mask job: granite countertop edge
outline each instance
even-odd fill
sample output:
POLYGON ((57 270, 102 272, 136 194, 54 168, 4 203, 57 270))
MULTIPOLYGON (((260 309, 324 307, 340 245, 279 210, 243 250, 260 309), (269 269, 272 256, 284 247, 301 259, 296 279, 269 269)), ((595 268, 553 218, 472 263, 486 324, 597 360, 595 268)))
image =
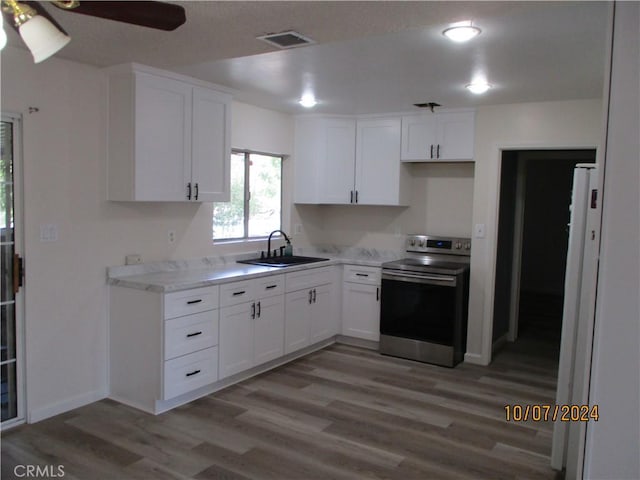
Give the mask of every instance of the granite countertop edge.
MULTIPOLYGON (((229 259, 201 259, 197 261, 167 262, 159 262, 155 264, 139 265, 133 268, 121 267, 111 267, 107 269, 107 283, 112 286, 116 286, 161 293, 166 293, 216 285, 281 274, 285 274, 329 266, 344 265, 352 265, 376 267, 380 267, 384 262, 400 258, 399 253, 395 252, 367 252, 335 253, 318 251, 313 256, 327 259, 326 261, 310 263, 282 268, 236 263, 239 258, 229 259), (132 271, 141 273, 126 274, 132 271)), ((312 252, 305 252, 306 256, 312 252)))

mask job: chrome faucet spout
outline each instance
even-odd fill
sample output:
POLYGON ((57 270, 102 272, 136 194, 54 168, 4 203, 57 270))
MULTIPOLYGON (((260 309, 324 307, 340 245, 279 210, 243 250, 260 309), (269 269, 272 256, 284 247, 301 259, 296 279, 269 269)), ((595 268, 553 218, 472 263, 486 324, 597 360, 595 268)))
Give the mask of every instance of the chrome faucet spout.
POLYGON ((271 257, 271 242, 272 236, 276 233, 281 233, 284 237, 286 242, 290 244, 290 239, 284 231, 278 229, 273 231, 269 234, 268 240, 267 251, 267 258, 271 257))

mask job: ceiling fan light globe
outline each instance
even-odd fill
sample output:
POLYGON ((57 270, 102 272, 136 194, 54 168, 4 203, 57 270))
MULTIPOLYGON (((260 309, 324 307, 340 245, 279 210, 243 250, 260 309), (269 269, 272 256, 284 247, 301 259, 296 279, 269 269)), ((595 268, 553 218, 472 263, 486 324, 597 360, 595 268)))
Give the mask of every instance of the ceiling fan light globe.
POLYGON ((45 17, 39 15, 30 19, 19 27, 19 31, 22 39, 31 52, 34 59, 34 63, 39 63, 53 55, 65 46, 72 39, 60 31, 45 17))

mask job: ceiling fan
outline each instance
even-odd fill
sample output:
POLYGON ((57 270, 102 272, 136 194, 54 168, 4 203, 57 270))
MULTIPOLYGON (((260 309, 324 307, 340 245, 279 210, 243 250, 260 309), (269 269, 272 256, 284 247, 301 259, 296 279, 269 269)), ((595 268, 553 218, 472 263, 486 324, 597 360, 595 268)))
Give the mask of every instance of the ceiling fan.
MULTIPOLYGON (((174 4, 156 1, 94 1, 60 0, 47 2, 8 0, 1 0, 2 15, 20 35, 34 57, 34 62, 39 63, 63 48, 71 39, 64 30, 41 4, 46 3, 66 11, 167 31, 174 30, 186 22, 185 10, 182 6, 174 4)), ((2 42, 3 30, 0 36, 0 45, 2 42)))

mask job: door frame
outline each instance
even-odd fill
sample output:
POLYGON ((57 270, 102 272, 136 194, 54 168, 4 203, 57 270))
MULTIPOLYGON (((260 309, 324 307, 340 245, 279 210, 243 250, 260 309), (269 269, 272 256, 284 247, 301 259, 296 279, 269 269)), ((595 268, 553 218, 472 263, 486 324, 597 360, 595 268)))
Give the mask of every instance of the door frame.
MULTIPOLYGON (((13 180, 14 236, 14 253, 22 255, 24 264, 24 188, 23 165, 23 123, 22 114, 2 111, 2 121, 13 123, 13 180)), ((26 371, 25 364, 26 360, 25 349, 25 293, 24 270, 23 266, 23 285, 15 296, 15 310, 16 360, 17 417, 2 422, 0 430, 5 430, 26 423, 26 371)))

